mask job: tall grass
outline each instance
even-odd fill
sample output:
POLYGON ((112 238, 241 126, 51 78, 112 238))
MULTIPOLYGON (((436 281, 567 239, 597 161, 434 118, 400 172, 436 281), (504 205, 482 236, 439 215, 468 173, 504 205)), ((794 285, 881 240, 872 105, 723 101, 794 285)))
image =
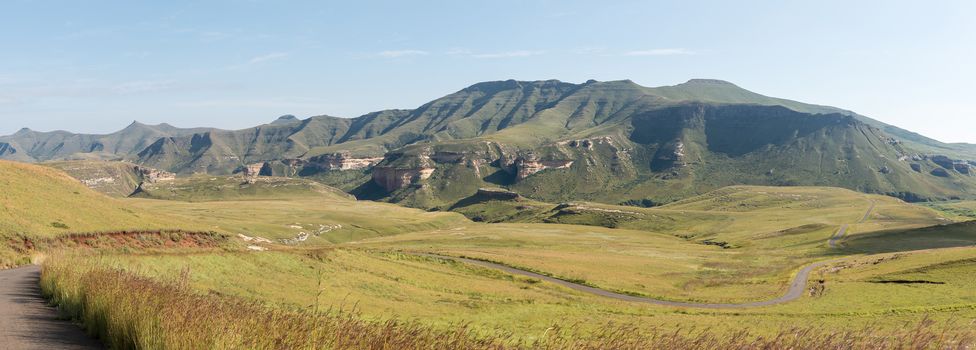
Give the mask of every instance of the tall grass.
POLYGON ((976 335, 971 324, 945 324, 926 320, 895 331, 867 328, 839 332, 807 327, 787 328, 772 336, 760 336, 745 330, 729 334, 712 332, 706 329, 677 331, 626 325, 609 324, 595 332, 582 332, 574 327, 552 327, 537 339, 529 341, 511 335, 480 336, 466 325, 458 325, 447 330, 431 328, 416 322, 387 321, 383 322, 365 321, 354 313, 329 311, 319 313, 279 309, 232 297, 194 292, 189 288, 187 275, 168 281, 152 279, 119 269, 80 263, 71 259, 54 258, 44 265, 41 281, 42 291, 69 316, 81 321, 91 333, 104 341, 109 347, 119 349, 507 349, 530 348, 553 349, 976 349, 976 335))

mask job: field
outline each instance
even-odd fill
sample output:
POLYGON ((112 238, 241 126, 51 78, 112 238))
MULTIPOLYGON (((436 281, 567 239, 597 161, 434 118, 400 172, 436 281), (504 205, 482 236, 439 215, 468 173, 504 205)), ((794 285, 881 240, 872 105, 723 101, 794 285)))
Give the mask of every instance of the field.
MULTIPOLYGON (((849 339, 889 339, 918 336, 898 333, 922 324, 965 336, 976 315, 976 286, 970 277, 976 272, 976 225, 931 207, 911 205, 892 198, 821 187, 731 187, 660 207, 646 208, 580 202, 556 204, 531 201, 477 201, 456 210, 494 223, 475 222, 453 212, 427 212, 384 203, 357 201, 329 190, 294 193, 250 190, 231 179, 198 178, 191 182, 167 185, 168 200, 139 198, 110 199, 66 180, 50 187, 52 200, 69 200, 78 196, 101 203, 100 210, 148 217, 146 221, 127 221, 139 227, 187 227, 225 237, 231 242, 164 250, 144 241, 131 249, 100 249, 96 246, 56 245, 65 249, 34 252, 50 256, 44 272, 45 290, 75 317, 95 323, 93 331, 120 343, 134 331, 153 335, 147 341, 183 336, 197 340, 269 347, 264 339, 224 338, 152 319, 152 315, 124 314, 142 307, 80 307, 85 292, 128 305, 139 301, 119 292, 133 288, 154 295, 177 287, 165 306, 199 302, 221 311, 218 322, 231 322, 242 315, 226 306, 243 303, 250 312, 300 323, 323 322, 322 332, 350 326, 366 340, 383 331, 398 342, 432 344, 450 339, 477 348, 520 346, 551 348, 599 344, 616 339, 621 348, 641 348, 640 344, 661 344, 661 334, 681 333, 680 341, 697 341, 707 335, 714 344, 728 344, 747 332, 751 340, 805 332, 803 339, 849 339), (580 284, 634 296, 684 302, 737 304, 768 300, 784 295, 800 268, 819 261, 827 264, 814 270, 799 299, 775 305, 745 308, 671 307, 611 299, 533 278, 417 253, 429 253, 486 260, 580 284), (116 334, 122 326, 97 323, 108 317, 132 318, 132 329, 116 334), (118 275, 118 290, 86 283, 118 275), (871 335, 868 325, 885 336, 871 335), (632 333, 623 341, 613 337, 632 333)), ((322 333, 305 339, 287 330, 252 324, 258 329, 238 329, 243 334, 260 334, 293 344, 319 339, 328 344, 351 340, 322 333)), ((85 227, 81 219, 65 215, 64 224, 90 231, 109 230, 112 217, 85 227)), ((56 208, 26 212, 32 222, 52 220, 56 208)), ((191 321, 204 316, 191 309, 167 309, 191 321)), ((43 232, 35 238, 74 237, 65 229, 43 232)))
POLYGON ((926 206, 941 212, 948 217, 958 220, 976 220, 976 201, 950 201, 948 202, 939 202, 925 203, 926 206))

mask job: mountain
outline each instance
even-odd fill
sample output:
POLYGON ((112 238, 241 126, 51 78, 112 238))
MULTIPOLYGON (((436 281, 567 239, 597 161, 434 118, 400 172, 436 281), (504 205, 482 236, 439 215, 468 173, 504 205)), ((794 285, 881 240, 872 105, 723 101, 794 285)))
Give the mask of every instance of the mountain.
POLYGON ((38 132, 25 128, 12 135, 0 137, 0 159, 4 159, 31 162, 54 160, 83 159, 106 159, 123 158, 136 152, 140 151, 159 139, 165 137, 177 137, 213 130, 206 128, 182 129, 165 124, 155 125, 146 125, 138 122, 134 122, 127 127, 117 132, 104 135, 76 134, 64 131, 38 132))
POLYGON ((531 198, 548 201, 589 200, 611 203, 659 203, 677 200, 732 184, 839 186, 864 192, 890 194, 910 201, 976 196, 976 179, 973 175, 976 145, 942 143, 846 110, 759 95, 726 81, 695 79, 679 85, 649 88, 628 80, 575 84, 556 81, 500 81, 479 83, 411 110, 384 110, 349 119, 321 115, 302 120, 288 114, 269 124, 241 130, 189 129, 136 124, 110 135, 79 135, 63 132, 41 133, 26 130, 0 139, 0 158, 29 161, 69 158, 120 158, 141 165, 182 174, 246 172, 256 174, 308 177, 349 191, 361 197, 399 202, 417 207, 446 207, 484 187, 504 187, 531 198))

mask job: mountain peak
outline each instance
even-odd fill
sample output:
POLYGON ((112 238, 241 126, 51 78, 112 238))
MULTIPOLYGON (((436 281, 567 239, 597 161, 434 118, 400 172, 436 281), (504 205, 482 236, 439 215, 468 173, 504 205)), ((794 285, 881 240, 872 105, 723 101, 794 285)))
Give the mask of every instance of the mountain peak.
POLYGON ((291 123, 299 121, 299 120, 296 116, 292 115, 288 114, 290 115, 284 115, 280 117, 271 123, 272 125, 285 124, 291 123))
POLYGON ((121 130, 124 131, 132 131, 141 130, 149 127, 149 125, 144 124, 134 120, 128 126, 121 130))
POLYGON ((708 85, 719 86, 738 87, 738 86, 730 82, 722 80, 714 79, 691 79, 682 85, 708 85))

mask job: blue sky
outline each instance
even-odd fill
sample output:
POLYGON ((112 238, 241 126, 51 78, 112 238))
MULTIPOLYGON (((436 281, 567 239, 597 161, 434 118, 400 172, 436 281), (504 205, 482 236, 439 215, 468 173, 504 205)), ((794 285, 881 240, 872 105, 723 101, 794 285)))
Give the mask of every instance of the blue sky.
POLYGON ((147 123, 242 128, 268 122, 283 114, 353 116, 388 108, 411 108, 479 81, 557 79, 570 82, 629 79, 646 86, 672 85, 694 78, 722 78, 759 93, 845 108, 945 141, 976 143, 976 100, 972 90, 976 77, 976 1, 550 1, 534 0, 452 1, 41 1, 7 0, 0 2, 0 134, 9 134, 24 126, 37 130, 65 129, 78 132, 112 132, 135 120, 147 123))

